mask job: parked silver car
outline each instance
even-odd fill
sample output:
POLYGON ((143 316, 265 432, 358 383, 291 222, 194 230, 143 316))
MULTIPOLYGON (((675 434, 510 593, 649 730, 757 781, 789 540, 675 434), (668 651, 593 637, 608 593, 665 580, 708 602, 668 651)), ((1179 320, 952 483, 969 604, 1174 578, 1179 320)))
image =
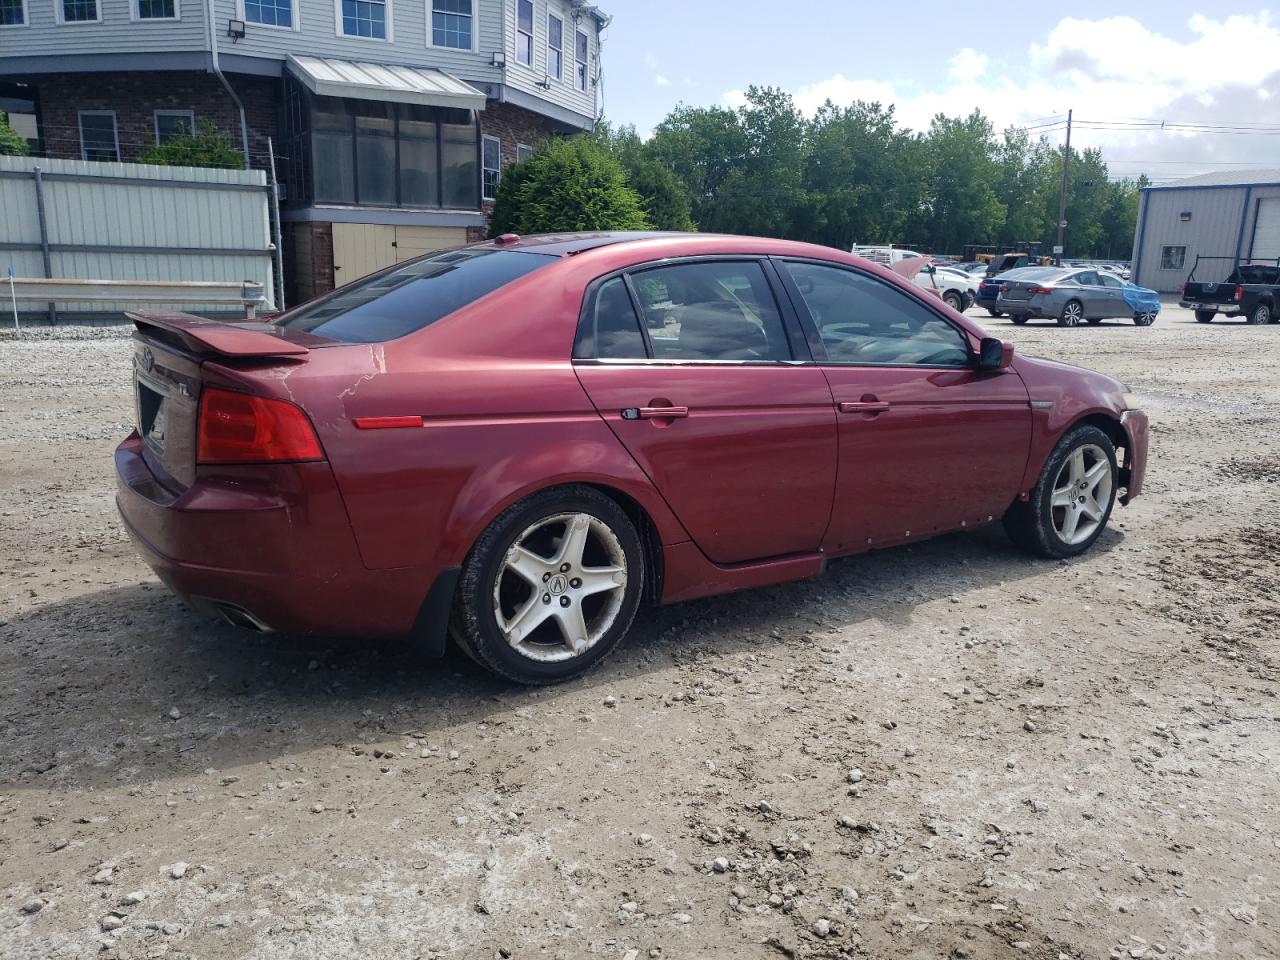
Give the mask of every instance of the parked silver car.
POLYGON ((1000 277, 1004 282, 997 299, 996 310, 1009 315, 1012 322, 1021 324, 1032 318, 1053 318, 1062 326, 1076 326, 1083 320, 1093 325, 1109 318, 1128 318, 1141 327, 1154 322, 1161 306, 1156 291, 1127 283, 1112 273, 1091 268, 1025 267, 1005 272, 1000 277))

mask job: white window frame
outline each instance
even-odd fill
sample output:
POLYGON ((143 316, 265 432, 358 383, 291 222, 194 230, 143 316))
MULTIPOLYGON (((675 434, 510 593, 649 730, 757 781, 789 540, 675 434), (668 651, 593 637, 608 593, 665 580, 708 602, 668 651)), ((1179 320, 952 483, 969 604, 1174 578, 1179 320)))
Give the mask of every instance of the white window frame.
POLYGON ((590 84, 590 75, 589 70, 591 43, 589 34, 585 31, 575 27, 574 46, 574 72, 573 85, 575 89, 581 92, 586 92, 590 84), (578 60, 578 46, 577 39, 579 35, 586 39, 586 60, 578 60), (579 86, 578 77, 578 64, 583 66, 582 75, 582 82, 579 86))
POLYGON ((516 152, 516 162, 518 163, 530 158, 535 152, 533 147, 527 144, 521 143, 517 143, 516 152))
POLYGON ((496 188, 493 196, 487 195, 485 191, 485 173, 492 170, 497 174, 497 183, 500 184, 502 169, 502 155, 500 138, 490 135, 482 135, 481 164, 481 201, 492 201, 496 199, 496 188), (485 153, 484 149, 485 143, 491 141, 497 146, 498 166, 494 168, 485 166, 485 153))
POLYGON ((528 0, 531 9, 530 32, 526 32, 520 29, 520 4, 525 0, 516 0, 515 9, 515 41, 516 45, 515 58, 518 64, 532 68, 536 59, 535 52, 536 14, 536 3, 532 0, 528 0), (522 37, 528 37, 529 61, 525 61, 520 59, 522 37))
MULTIPOLYGON (((442 50, 450 50, 465 52, 462 48, 447 46, 438 46, 434 44, 433 16, 434 12, 434 0, 425 0, 426 10, 426 45, 430 48, 442 50)), ((469 51, 475 53, 479 51, 479 5, 478 0, 471 0, 471 36, 472 44, 469 51)))
POLYGON ((193 135, 196 131, 195 109, 155 109, 153 113, 153 128, 156 146, 161 145, 159 120, 161 116, 174 117, 182 117, 189 121, 189 129, 193 135))
MULTIPOLYGON (((290 5, 291 22, 288 26, 262 23, 255 21, 250 21, 247 17, 244 0, 235 0, 236 18, 256 29, 263 29, 296 32, 300 30, 300 18, 298 8, 299 0, 291 0, 290 5)), ((340 8, 339 3, 339 19, 338 26, 341 27, 340 8)))
POLYGON ((334 0, 335 20, 335 33, 338 38, 350 41, 358 41, 381 44, 394 43, 394 27, 393 0, 368 0, 368 2, 382 2, 385 7, 386 38, 367 37, 345 33, 343 29, 342 0, 334 0))
POLYGON ((546 75, 552 79, 560 82, 564 82, 564 45, 565 21, 563 17, 554 12, 548 7, 546 23, 546 49, 545 53, 546 75), (553 18, 560 23, 561 34, 559 51, 560 71, 559 76, 550 74, 549 68, 551 61, 550 52, 554 49, 550 41, 551 37, 550 22, 553 18))
POLYGON ((174 15, 171 17, 141 17, 139 8, 140 0, 130 0, 130 21, 140 23, 149 23, 153 22, 168 23, 179 21, 181 20, 181 0, 173 0, 174 4, 174 15))
POLYGON ((30 26, 29 10, 27 0, 19 0, 22 13, 22 22, 15 24, 0 24, 0 30, 13 29, 22 29, 30 26))
POLYGON ((120 162, 121 157, 119 140, 118 119, 116 111, 112 110, 77 110, 77 129, 81 150, 81 160, 89 161, 83 131, 82 117, 87 116, 110 116, 112 120, 114 145, 116 160, 111 162, 120 162))
POLYGON ((87 24, 101 23, 103 19, 102 0, 94 0, 97 17, 93 20, 80 20, 68 21, 64 19, 64 0, 54 0, 55 19, 56 25, 77 26, 87 24))

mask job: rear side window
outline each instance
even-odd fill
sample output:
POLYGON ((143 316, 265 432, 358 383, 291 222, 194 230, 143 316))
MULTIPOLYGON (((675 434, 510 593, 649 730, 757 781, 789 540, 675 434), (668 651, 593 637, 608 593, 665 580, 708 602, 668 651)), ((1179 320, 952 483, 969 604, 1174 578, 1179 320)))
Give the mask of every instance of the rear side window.
POLYGON ((591 298, 580 326, 574 352, 575 359, 611 359, 618 360, 645 359, 647 355, 637 316, 631 298, 621 277, 615 277, 602 284, 591 298))
POLYGON ((755 261, 720 261, 682 264, 645 270, 631 275, 654 359, 705 361, 783 361, 792 359, 780 314, 762 267, 755 261))
POLYGON ((446 252, 404 264, 353 283, 316 302, 285 313, 273 322, 281 327, 344 342, 365 343, 392 340, 425 327, 538 268, 553 263, 558 257, 522 251, 467 248, 446 252))

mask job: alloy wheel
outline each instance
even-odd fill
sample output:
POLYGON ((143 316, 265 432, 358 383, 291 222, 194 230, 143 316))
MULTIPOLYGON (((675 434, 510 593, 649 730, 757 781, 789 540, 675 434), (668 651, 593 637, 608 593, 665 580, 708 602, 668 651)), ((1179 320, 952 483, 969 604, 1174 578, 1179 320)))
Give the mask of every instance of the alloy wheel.
POLYGON ((1074 449, 1062 465, 1054 482, 1051 504, 1053 526, 1059 538, 1069 546, 1087 541, 1105 519, 1114 491, 1114 481, 1110 459, 1102 448, 1094 444, 1086 444, 1074 449))
POLYGON ((1156 317, 1155 311, 1146 310, 1135 315, 1135 324, 1141 326, 1148 326, 1154 324, 1156 317))
POLYGON ((626 597, 627 561, 621 542, 607 523, 588 513, 565 513, 541 519, 518 536, 507 551, 499 567, 493 588, 493 611, 499 630, 513 649, 525 657, 542 662, 558 662, 584 655, 603 637, 615 621, 626 597))
POLYGON ((1061 315, 1061 320, 1064 326, 1075 326, 1079 324, 1083 316, 1082 305, 1075 301, 1071 301, 1064 306, 1061 315))

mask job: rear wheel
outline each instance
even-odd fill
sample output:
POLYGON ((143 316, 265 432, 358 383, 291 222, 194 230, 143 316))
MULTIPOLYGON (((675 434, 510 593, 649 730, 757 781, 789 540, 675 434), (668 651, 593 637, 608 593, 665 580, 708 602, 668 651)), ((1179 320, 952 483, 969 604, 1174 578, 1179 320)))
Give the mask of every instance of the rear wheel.
POLYGON ((1062 309, 1057 321, 1059 325, 1071 327, 1078 326, 1083 318, 1083 310, 1081 302, 1073 299, 1067 302, 1062 309))
POLYGON ((1004 315, 1002 312, 993 308, 988 307, 987 310, 990 316, 994 318, 998 318, 1004 315))
POLYGON ((1264 325, 1270 323, 1272 318, 1271 308, 1268 304, 1259 303, 1248 316, 1247 322, 1253 325, 1264 325))
POLYGON ((1013 315, 1011 314, 1009 319, 1015 324, 1021 325, 1026 323, 1029 318, 1025 315, 1013 315))
POLYGON ((1216 311, 1210 310, 1195 310, 1195 318, 1198 323, 1210 323, 1214 318, 1216 314, 1216 311))
POLYGON ((1118 473, 1114 445, 1103 431, 1089 424, 1082 424, 1069 431, 1054 448, 1027 500, 1015 502, 1003 517, 1004 526, 1013 541, 1028 551, 1055 558, 1074 556, 1088 550, 1105 528, 1116 499, 1118 473))
POLYGON ((554 683, 579 675, 604 658, 626 635, 637 611, 644 584, 645 568, 640 538, 630 518, 612 499, 589 487, 574 486, 542 491, 508 508, 494 520, 475 543, 463 566, 450 629, 464 651, 481 665, 509 679, 528 684, 554 683))
POLYGON ((952 309, 958 312, 962 312, 964 307, 964 302, 961 295, 953 291, 949 291, 944 294, 943 299, 946 304, 952 309))

